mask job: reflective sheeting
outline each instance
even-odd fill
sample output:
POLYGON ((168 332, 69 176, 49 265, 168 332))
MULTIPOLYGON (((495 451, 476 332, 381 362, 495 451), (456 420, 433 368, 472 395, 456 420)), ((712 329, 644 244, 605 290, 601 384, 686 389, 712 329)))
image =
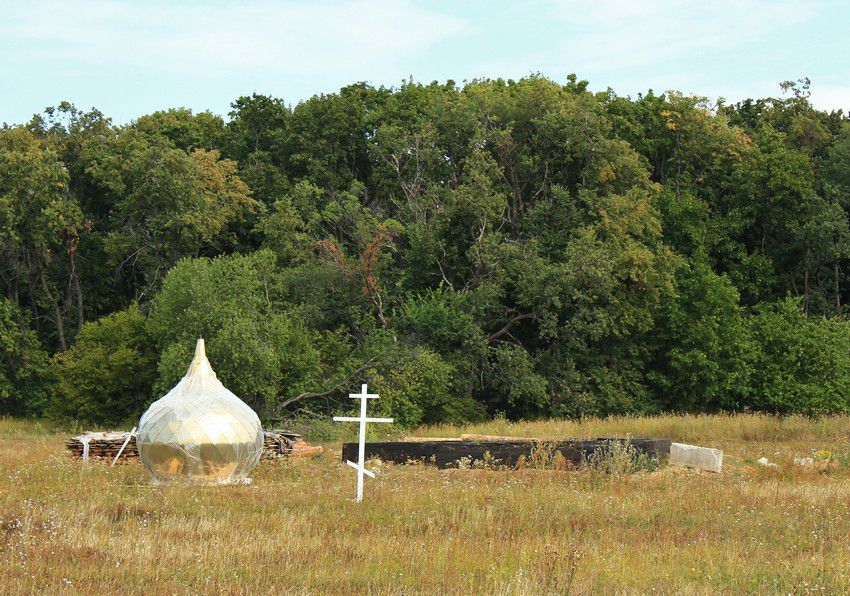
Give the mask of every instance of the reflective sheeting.
POLYGON ((194 358, 185 376, 169 393, 151 405, 140 421, 137 436, 137 444, 140 457, 156 482, 180 479, 205 482, 233 482, 245 479, 261 456, 264 438, 259 418, 253 410, 225 387, 217 378, 205 354, 204 340, 199 338, 194 358))

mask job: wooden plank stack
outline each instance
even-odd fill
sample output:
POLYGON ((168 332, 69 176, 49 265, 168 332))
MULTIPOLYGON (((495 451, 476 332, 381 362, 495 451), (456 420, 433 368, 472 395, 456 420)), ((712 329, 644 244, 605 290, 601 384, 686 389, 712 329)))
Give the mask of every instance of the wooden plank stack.
MULTIPOLYGON (((85 450, 85 443, 88 442, 88 457, 93 458, 107 458, 111 460, 115 458, 128 436, 128 432, 86 432, 84 434, 66 439, 65 445, 72 455, 82 458, 85 450)), ((119 461, 124 461, 138 457, 135 440, 131 439, 122 453, 119 461)))
POLYGON ((311 445, 302 439, 300 434, 280 429, 271 429, 265 431, 263 459, 275 459, 286 456, 293 457, 315 457, 323 452, 323 447, 311 445))
POLYGON ((284 430, 278 429, 264 430, 264 438, 263 459, 275 459, 289 455, 292 452, 297 441, 301 440, 301 435, 284 430))
MULTIPOLYGON (((66 439, 65 445, 72 456, 82 458, 85 450, 85 443, 88 442, 88 457, 93 458, 114 459, 130 433, 124 432, 88 432, 66 439)), ((313 457, 323 452, 323 447, 309 445, 299 434, 281 429, 272 429, 264 431, 263 459, 276 459, 282 457, 313 457)), ((138 458, 138 452, 134 437, 127 444, 118 461, 121 462, 138 458)))

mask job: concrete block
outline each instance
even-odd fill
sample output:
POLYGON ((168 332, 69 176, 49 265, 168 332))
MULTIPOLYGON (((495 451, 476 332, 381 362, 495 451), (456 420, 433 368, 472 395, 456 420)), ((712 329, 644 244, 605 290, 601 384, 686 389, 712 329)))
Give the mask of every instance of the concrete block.
POLYGON ((716 472, 720 472, 722 468, 722 464, 723 454, 722 450, 677 443, 672 443, 671 448, 669 461, 670 465, 684 466, 700 470, 704 470, 716 472))

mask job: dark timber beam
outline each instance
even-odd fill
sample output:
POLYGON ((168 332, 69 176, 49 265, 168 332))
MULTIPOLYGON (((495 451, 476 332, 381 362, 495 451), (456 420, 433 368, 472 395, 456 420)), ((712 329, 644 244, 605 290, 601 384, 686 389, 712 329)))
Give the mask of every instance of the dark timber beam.
MULTIPOLYGON (((666 462, 670 455, 671 439, 649 439, 645 438, 619 439, 600 438, 600 439, 552 441, 546 442, 519 439, 515 440, 467 440, 366 443, 366 459, 376 457, 383 461, 401 464, 422 462, 444 468, 458 467, 459 463, 470 464, 490 463, 494 465, 514 467, 523 458, 528 459, 534 451, 540 449, 553 455, 558 451, 567 462, 577 466, 585 462, 591 455, 611 448, 612 443, 629 443, 636 453, 645 455, 660 462, 666 462)), ((358 444, 354 443, 344 443, 342 451, 342 460, 356 461, 358 444)))

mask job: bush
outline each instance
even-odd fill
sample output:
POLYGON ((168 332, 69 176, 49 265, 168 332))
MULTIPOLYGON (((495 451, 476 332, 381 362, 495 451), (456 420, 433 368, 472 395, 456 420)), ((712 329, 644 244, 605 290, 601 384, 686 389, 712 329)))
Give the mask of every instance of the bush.
POLYGON ((492 405, 519 413, 525 416, 538 414, 545 411, 549 404, 546 379, 535 371, 535 362, 525 349, 514 344, 502 343, 491 349, 492 357, 489 374, 490 391, 496 398, 490 401, 492 405))
POLYGON ((850 321, 805 315, 800 309, 795 299, 789 298, 778 303, 759 305, 750 322, 753 335, 759 347, 750 365, 753 380, 751 401, 747 405, 754 409, 777 413, 800 413, 816 415, 850 411, 850 321))
POLYGON ((361 351, 361 356, 364 360, 370 356, 375 363, 365 371, 364 380, 369 383, 370 391, 379 393, 381 398, 372 407, 384 415, 393 417, 398 425, 410 427, 425 423, 449 422, 458 423, 484 418, 484 408, 457 388, 456 381, 458 375, 456 369, 433 350, 419 345, 398 341, 387 332, 377 331, 368 338, 361 351))
POLYGON ((468 306, 464 304, 464 295, 439 288, 414 297, 404 303, 401 310, 402 325, 414 332, 417 337, 441 352, 461 348, 467 341, 481 334, 468 310, 468 306))
POLYGON ((652 342, 656 347, 653 366, 647 375, 662 410, 706 411, 735 410, 748 401, 751 391, 749 374, 756 347, 736 290, 725 276, 718 276, 705 264, 694 264, 683 268, 678 272, 677 297, 662 307, 652 342))
POLYGON ((130 308, 107 316, 83 326, 71 348, 52 357, 51 368, 55 380, 49 410, 54 417, 71 418, 98 423, 121 423, 139 416, 153 398, 152 387, 156 372, 156 352, 153 340, 146 330, 145 318, 134 303, 130 308))

